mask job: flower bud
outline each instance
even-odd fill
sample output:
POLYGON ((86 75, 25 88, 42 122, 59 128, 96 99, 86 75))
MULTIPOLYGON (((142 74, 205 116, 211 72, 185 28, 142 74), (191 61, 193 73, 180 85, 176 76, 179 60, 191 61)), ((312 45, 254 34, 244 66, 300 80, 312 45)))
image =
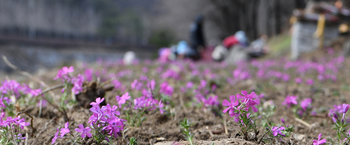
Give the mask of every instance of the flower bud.
POLYGON ((342 113, 346 113, 348 110, 350 106, 349 104, 343 104, 342 107, 342 113))
POLYGON ((284 125, 285 124, 285 120, 282 118, 281 117, 281 121, 284 125))
POLYGON ((337 124, 337 119, 333 117, 332 118, 335 124, 336 122, 337 124))
POLYGON ((338 117, 336 113, 333 113, 333 117, 337 120, 338 120, 338 117))

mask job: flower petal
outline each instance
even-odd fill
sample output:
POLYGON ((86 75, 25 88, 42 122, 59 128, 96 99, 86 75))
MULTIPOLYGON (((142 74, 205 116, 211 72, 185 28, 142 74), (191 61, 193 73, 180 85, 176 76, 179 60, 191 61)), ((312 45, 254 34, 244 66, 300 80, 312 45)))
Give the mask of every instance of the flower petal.
POLYGON ((237 99, 234 103, 233 101, 233 106, 237 106, 239 103, 239 101, 237 99))
POLYGON ((231 103, 235 101, 236 99, 234 95, 231 95, 230 98, 231 103))
POLYGON ((89 132, 86 132, 86 135, 91 138, 92 136, 93 135, 89 132))
POLYGON ((323 139, 317 142, 320 144, 322 144, 326 143, 326 139, 323 139))
POLYGON ((241 94, 245 96, 247 96, 248 95, 247 91, 241 91, 241 94))
POLYGON ((229 107, 224 110, 223 109, 223 113, 225 113, 231 108, 229 107))
POLYGON ((225 106, 230 106, 230 102, 225 99, 224 101, 223 99, 222 105, 225 106))
POLYGON ((256 112, 259 110, 255 107, 255 106, 251 106, 251 107, 255 113, 256 112))
POLYGON ((238 99, 242 99, 246 97, 239 95, 241 94, 236 94, 236 98, 238 99))

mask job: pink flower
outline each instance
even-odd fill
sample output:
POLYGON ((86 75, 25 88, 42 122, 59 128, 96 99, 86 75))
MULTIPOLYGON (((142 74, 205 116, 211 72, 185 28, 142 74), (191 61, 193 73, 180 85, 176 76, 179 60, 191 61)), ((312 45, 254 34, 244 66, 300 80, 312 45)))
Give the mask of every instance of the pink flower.
POLYGON ((52 144, 54 144, 58 137, 59 132, 59 128, 57 128, 57 130, 55 134, 55 135, 52 140, 52 144))
POLYGON ((138 80, 136 78, 131 84, 131 88, 134 89, 136 89, 138 82, 138 80))
POLYGON ((121 83, 117 80, 113 80, 112 83, 113 84, 115 89, 120 89, 122 87, 122 83, 121 83))
POLYGON ((339 119, 337 114, 335 113, 333 113, 333 117, 332 118, 334 122, 335 123, 336 123, 338 119, 339 119))
POLYGON ((37 96, 42 92, 41 89, 33 89, 33 90, 29 88, 29 92, 27 92, 33 96, 37 96))
POLYGON ((66 75, 69 73, 73 72, 74 70, 73 66, 70 66, 69 68, 65 66, 66 67, 63 67, 60 71, 59 69, 57 76, 53 79, 55 80, 59 78, 63 80, 69 79, 68 78, 66 75))
POLYGON ((260 103, 260 101, 258 97, 255 93, 256 92, 252 92, 249 94, 248 95, 247 91, 241 91, 241 92, 243 96, 242 96, 239 94, 236 95, 238 99, 243 99, 242 102, 242 103, 245 102, 246 104, 246 112, 247 110, 248 112, 249 108, 253 108, 251 109, 255 112, 259 111, 258 110, 255 106, 255 105, 259 105, 260 103))
POLYGON ((118 137, 118 133, 123 130, 124 125, 123 122, 124 120, 117 118, 119 117, 116 117, 109 119, 106 121, 110 124, 105 128, 112 131, 110 132, 111 136, 113 134, 116 139, 118 137))
POLYGON ((288 74, 283 74, 282 80, 287 82, 287 80, 288 82, 290 78, 288 74))
POLYGON ((342 107, 342 113, 346 113, 348 110, 350 106, 349 104, 343 104, 342 107))
POLYGON ((283 127, 273 127, 272 130, 271 129, 273 135, 276 136, 279 134, 283 136, 284 136, 286 135, 281 133, 283 132, 280 132, 286 128, 282 126, 283 127))
POLYGON ((164 110, 162 109, 164 106, 162 102, 160 100, 159 103, 159 109, 161 114, 163 114, 164 110))
POLYGON ((63 73, 67 74, 73 72, 74 70, 73 66, 70 66, 69 68, 65 66, 65 67, 62 68, 63 73))
POLYGON ((70 131, 68 127, 69 126, 69 122, 66 122, 65 124, 65 128, 62 128, 60 131, 61 135, 59 135, 63 138, 64 135, 68 133, 70 133, 70 131))
POLYGON ((328 116, 331 116, 335 113, 342 113, 342 105, 334 105, 333 108, 331 108, 328 114, 328 116))
POLYGON ((297 103, 296 98, 297 100, 297 96, 291 96, 287 95, 287 98, 286 96, 284 103, 283 101, 282 105, 287 105, 288 107, 289 109, 291 105, 296 105, 297 103))
POLYGON ((258 94, 258 98, 264 98, 265 96, 262 92, 259 96, 258 94))
POLYGON ((193 83, 192 82, 188 82, 186 85, 186 89, 187 88, 189 89, 193 87, 193 83))
POLYGON ((310 106, 312 102, 311 98, 306 98, 308 99, 303 100, 300 105, 301 105, 302 109, 305 111, 307 108, 308 107, 310 106))
POLYGON ((259 69, 256 74, 257 77, 259 78, 263 78, 264 76, 264 70, 260 69, 259 69))
POLYGON ((21 119, 19 115, 18 117, 11 119, 10 119, 6 122, 13 123, 14 123, 20 126, 21 129, 24 129, 24 127, 29 125, 30 123, 29 122, 25 122, 25 119, 23 118, 21 119))
MULTIPOLYGON (((223 106, 227 106, 229 107, 224 110, 223 109, 223 113, 226 113, 228 110, 229 112, 230 117, 234 117, 234 121, 236 122, 240 122, 239 121, 240 112, 237 112, 236 114, 235 110, 235 106, 238 106, 239 102, 234 95, 231 95, 230 98, 231 103, 225 99, 222 103, 223 106)), ((236 108, 239 109, 241 108, 236 108)))
POLYGON ((343 113, 342 120, 340 121, 344 122, 345 116, 345 115, 347 112, 350 106, 350 105, 346 104, 343 104, 342 107, 342 115, 343 113))
POLYGON ((95 106, 99 106, 100 103, 104 101, 104 98, 101 99, 100 97, 98 98, 96 98, 96 102, 91 102, 90 105, 95 106))
POLYGON ((83 91, 83 81, 84 81, 82 76, 79 74, 77 75, 79 76, 72 78, 71 82, 72 82, 74 86, 73 85, 72 92, 74 92, 76 94, 78 94, 83 91))
POLYGON ((207 84, 206 80, 201 80, 200 83, 200 88, 205 88, 206 84, 207 84))
POLYGON ((154 79, 150 81, 148 85, 152 91, 153 89, 154 91, 156 83, 154 79))
POLYGON ((209 97, 208 98, 208 99, 203 98, 205 99, 203 99, 204 103, 203 101, 204 105, 204 106, 208 107, 206 106, 212 106, 219 105, 219 101, 217 100, 218 96, 211 96, 209 97))
POLYGON ((81 133, 81 137, 84 138, 87 136, 90 137, 92 137, 92 134, 90 132, 91 129, 89 127, 83 128, 85 127, 81 124, 77 126, 80 128, 77 128, 74 130, 81 133))
POLYGON ((232 96, 231 94, 230 99, 231 102, 230 102, 226 100, 227 99, 223 100, 222 104, 223 106, 227 106, 229 107, 225 109, 224 108, 223 113, 225 113, 230 110, 234 110, 233 111, 235 110, 235 106, 238 106, 239 102, 237 98, 237 101, 236 98, 233 94, 232 96))
POLYGON ((110 105, 110 104, 105 105, 107 106, 102 106, 101 111, 103 111, 106 116, 111 117, 116 115, 120 115, 120 112, 115 110, 118 108, 118 107, 114 105, 113 106, 112 108, 110 105))
POLYGON ((100 118, 99 119, 99 114, 95 113, 92 113, 94 114, 90 116, 88 123, 90 123, 90 125, 91 125, 97 122, 100 118))
POLYGON ((323 75, 319 75, 317 76, 318 80, 323 81, 325 79, 323 75))
POLYGON ((334 117, 332 117, 332 120, 335 122, 333 123, 337 123, 337 119, 334 117))
POLYGON ((230 117, 234 117, 234 121, 237 122, 241 121, 240 120, 240 118, 239 118, 241 114, 239 113, 241 112, 237 112, 237 114, 234 110, 230 110, 229 113, 230 117))
POLYGON ((173 89, 174 91, 173 87, 171 87, 167 82, 163 82, 165 83, 162 83, 160 87, 160 91, 159 92, 164 94, 165 95, 171 96, 173 93, 173 89))
POLYGON ((299 84, 302 83, 302 79, 300 78, 296 78, 295 81, 295 83, 299 84))
POLYGON ((318 139, 319 140, 313 140, 313 145, 320 145, 326 143, 326 139, 322 139, 321 141, 321 138, 322 134, 319 134, 318 139))
POLYGON ((309 85, 313 85, 313 83, 314 83, 312 79, 308 79, 306 83, 309 85))
MULTIPOLYGON (((47 101, 43 99, 41 100, 37 103, 38 108, 41 104, 43 106, 41 107, 46 107, 47 105, 47 101)), ((0 106, 1 108, 1 104, 2 102, 0 97, 0 99, 0 106)))
POLYGON ((92 80, 93 74, 93 70, 91 69, 86 69, 84 73, 85 75, 85 79, 90 82, 92 80))
POLYGON ((124 94, 123 93, 122 97, 118 96, 116 96, 116 99, 118 103, 120 108, 121 108, 121 105, 127 103, 125 102, 131 98, 131 95, 130 97, 128 92, 124 94))
POLYGON ((284 125, 285 124, 285 120, 282 118, 281 117, 281 121, 284 125))

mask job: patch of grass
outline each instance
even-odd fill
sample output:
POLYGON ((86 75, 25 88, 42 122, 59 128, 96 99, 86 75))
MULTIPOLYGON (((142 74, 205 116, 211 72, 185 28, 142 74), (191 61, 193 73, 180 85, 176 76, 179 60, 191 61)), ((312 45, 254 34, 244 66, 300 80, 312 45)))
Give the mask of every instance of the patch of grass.
POLYGON ((269 48, 269 55, 270 57, 274 57, 284 55, 288 55, 290 46, 291 44, 291 36, 288 34, 282 34, 272 37, 267 43, 267 44, 269 48))

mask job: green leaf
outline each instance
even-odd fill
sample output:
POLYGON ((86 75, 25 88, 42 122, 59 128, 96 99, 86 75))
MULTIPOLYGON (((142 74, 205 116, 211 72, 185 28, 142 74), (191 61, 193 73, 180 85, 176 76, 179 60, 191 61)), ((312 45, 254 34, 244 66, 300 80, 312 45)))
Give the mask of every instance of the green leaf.
POLYGON ((132 137, 131 136, 129 143, 130 141, 130 145, 138 145, 136 138, 132 137))

